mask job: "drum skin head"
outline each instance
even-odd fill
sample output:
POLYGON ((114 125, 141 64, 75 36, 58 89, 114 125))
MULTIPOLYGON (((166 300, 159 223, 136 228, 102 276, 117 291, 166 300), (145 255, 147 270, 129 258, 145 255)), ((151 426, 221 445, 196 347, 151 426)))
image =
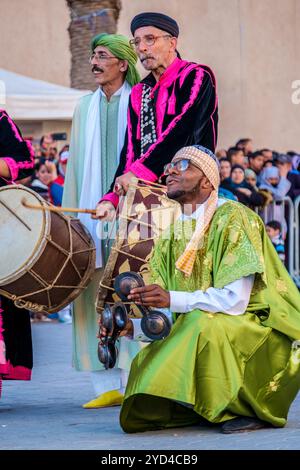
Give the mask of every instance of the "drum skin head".
POLYGON ((131 271, 127 271, 118 275, 115 279, 114 284, 114 288, 117 294, 121 299, 121 300, 126 301, 131 289, 139 287, 143 287, 145 285, 143 279, 140 275, 136 273, 131 271))
POLYGON ((0 286, 22 275, 22 271, 28 267, 36 256, 41 246, 41 241, 44 236, 48 226, 49 214, 45 212, 29 209, 23 206, 21 201, 24 197, 30 204, 40 205, 45 204, 42 198, 31 190, 20 185, 18 186, 8 186, 0 189, 0 239, 1 253, 0 276, 0 286))

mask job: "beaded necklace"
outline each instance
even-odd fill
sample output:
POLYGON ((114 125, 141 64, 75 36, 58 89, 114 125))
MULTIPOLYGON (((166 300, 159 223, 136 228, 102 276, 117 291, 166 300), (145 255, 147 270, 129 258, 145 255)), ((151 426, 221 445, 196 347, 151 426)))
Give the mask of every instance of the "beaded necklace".
POLYGON ((151 94, 152 89, 146 85, 143 86, 142 96, 141 119, 141 155, 143 155, 153 143, 157 140, 155 120, 154 111, 153 101, 150 97, 150 92, 151 94))

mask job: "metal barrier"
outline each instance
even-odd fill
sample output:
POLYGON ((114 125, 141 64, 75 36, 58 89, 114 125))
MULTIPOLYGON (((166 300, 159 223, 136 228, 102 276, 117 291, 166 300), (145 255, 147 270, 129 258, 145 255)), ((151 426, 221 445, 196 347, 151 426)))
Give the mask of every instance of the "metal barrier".
POLYGON ((299 225, 300 219, 300 196, 299 196, 295 199, 294 204, 294 233, 295 231, 294 240, 294 258, 295 262, 294 265, 295 267, 294 272, 292 278, 293 276, 294 281, 299 288, 300 288, 300 229, 299 225))
POLYGON ((294 200, 294 204, 290 197, 286 197, 281 201, 273 202, 260 211, 256 208, 256 212, 261 216, 265 224, 271 220, 276 220, 280 222, 283 228, 284 233, 288 232, 288 270, 292 278, 298 287, 300 288, 300 233, 299 225, 300 217, 299 213, 300 209, 300 195, 294 200), (288 207, 288 221, 286 221, 285 213, 286 211, 286 207, 288 207))

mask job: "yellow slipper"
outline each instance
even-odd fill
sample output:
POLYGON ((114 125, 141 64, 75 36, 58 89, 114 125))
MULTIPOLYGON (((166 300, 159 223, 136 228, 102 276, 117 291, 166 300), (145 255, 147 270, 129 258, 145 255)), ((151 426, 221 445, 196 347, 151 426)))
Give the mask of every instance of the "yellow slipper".
POLYGON ((104 393, 100 395, 96 398, 83 405, 82 404, 83 408, 96 408, 109 407, 114 406, 121 405, 123 401, 124 395, 122 394, 117 390, 113 390, 104 393))

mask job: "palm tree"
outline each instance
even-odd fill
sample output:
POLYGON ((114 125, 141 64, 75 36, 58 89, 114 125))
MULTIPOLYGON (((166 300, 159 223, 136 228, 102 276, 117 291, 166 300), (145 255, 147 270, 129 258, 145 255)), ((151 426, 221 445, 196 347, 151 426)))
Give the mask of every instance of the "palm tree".
POLYGON ((80 89, 86 89, 95 90, 95 84, 88 62, 88 58, 90 54, 90 42, 93 36, 102 32, 112 33, 116 33, 116 26, 121 6, 121 0, 66 0, 69 8, 71 21, 68 29, 70 37, 71 63, 71 86, 80 89))

